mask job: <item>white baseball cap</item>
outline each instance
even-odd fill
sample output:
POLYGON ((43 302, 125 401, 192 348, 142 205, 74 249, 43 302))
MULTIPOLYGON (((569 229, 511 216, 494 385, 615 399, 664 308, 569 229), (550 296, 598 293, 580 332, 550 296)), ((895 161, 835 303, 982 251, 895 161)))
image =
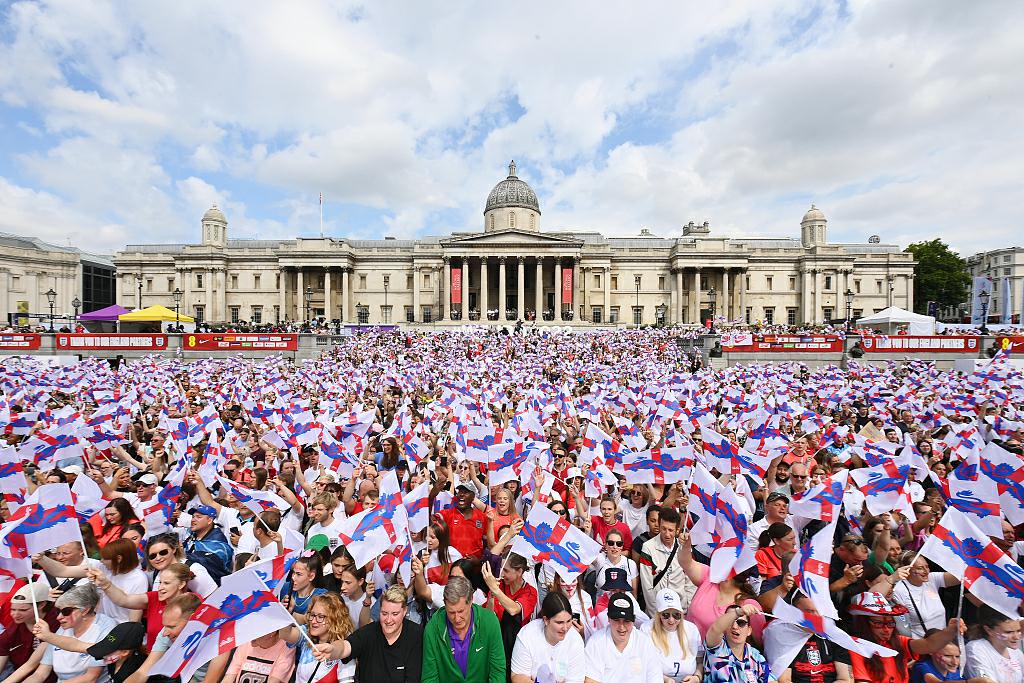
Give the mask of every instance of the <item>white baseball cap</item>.
POLYGON ((681 612, 683 611, 681 598, 677 592, 668 588, 666 588, 659 591, 656 596, 656 611, 660 613, 670 609, 677 610, 681 612))

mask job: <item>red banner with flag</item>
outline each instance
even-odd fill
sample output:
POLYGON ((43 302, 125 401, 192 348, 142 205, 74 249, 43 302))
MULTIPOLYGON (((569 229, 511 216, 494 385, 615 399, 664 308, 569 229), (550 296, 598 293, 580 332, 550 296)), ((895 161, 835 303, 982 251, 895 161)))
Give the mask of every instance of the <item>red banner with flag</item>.
POLYGON ((573 269, 562 269, 562 303, 570 305, 573 303, 573 269))
POLYGON ((462 273, 461 269, 451 269, 451 304, 462 304, 462 273))

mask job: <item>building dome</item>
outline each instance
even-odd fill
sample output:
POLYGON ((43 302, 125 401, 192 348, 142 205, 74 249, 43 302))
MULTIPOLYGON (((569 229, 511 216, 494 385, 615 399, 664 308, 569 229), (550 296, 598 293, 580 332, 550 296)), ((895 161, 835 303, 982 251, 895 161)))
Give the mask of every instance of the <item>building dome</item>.
POLYGON ((516 174, 516 166, 514 160, 509 165, 509 174, 506 179, 497 183, 488 196, 484 211, 485 214, 494 209, 518 207, 532 210, 540 214, 538 199, 533 189, 525 182, 519 179, 516 174))
POLYGON ((203 222, 211 221, 215 221, 227 224, 227 220, 225 214, 218 208, 217 204, 213 204, 212 207, 205 212, 202 219, 203 222))
POLYGON ((810 209, 805 213, 801 222, 816 221, 825 221, 826 218, 822 211, 813 204, 812 203, 810 209))

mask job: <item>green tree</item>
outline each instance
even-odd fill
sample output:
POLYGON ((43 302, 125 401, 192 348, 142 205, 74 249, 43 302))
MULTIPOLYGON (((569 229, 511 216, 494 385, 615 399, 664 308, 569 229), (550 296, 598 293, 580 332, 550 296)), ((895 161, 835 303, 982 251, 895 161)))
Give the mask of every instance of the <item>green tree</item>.
POLYGON ((926 313, 928 301, 936 301, 940 307, 955 306, 965 301, 968 294, 971 281, 964 259, 940 239, 910 244, 905 251, 912 253, 917 263, 915 269, 914 292, 915 312, 926 313))

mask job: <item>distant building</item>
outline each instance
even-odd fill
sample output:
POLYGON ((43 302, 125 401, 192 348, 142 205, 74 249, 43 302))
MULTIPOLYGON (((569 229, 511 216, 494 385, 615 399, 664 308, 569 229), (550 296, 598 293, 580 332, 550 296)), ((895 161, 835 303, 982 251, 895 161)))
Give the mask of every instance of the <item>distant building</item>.
POLYGON ((111 257, 88 253, 75 248, 49 244, 36 238, 0 233, 0 305, 5 321, 10 321, 15 314, 28 314, 33 325, 49 317, 50 307, 46 293, 51 290, 55 293, 54 302, 54 316, 70 320, 74 315, 73 300, 80 300, 79 315, 115 304, 115 269, 111 257))
POLYGON ((712 313, 734 319, 796 324, 846 318, 844 291, 853 291, 853 315, 870 314, 892 305, 913 308, 913 256, 876 239, 864 244, 828 244, 826 216, 813 205, 800 222, 800 239, 712 237, 709 223, 687 223, 676 237, 659 237, 644 229, 635 237, 610 237, 584 230, 541 231, 541 209, 535 191, 519 177, 513 161, 506 178, 497 183, 485 201, 482 230, 410 240, 362 240, 332 237, 283 240, 229 239, 227 216, 215 205, 202 216, 200 244, 129 245, 114 257, 119 272, 118 303, 173 306, 172 291, 183 290, 182 311, 201 321, 221 323, 298 321, 318 317, 350 323, 441 322, 487 321, 489 311, 496 324, 520 319, 559 320, 559 324, 698 324, 712 313))
MULTIPOLYGON (((973 283, 973 277, 986 277, 992 280, 992 292, 988 309, 989 322, 997 322, 1001 320, 1004 312, 1010 312, 1013 323, 1019 323, 1024 303, 1024 247, 1015 246, 992 250, 972 255, 966 259, 968 272, 971 276, 973 283), (1008 302, 1005 295, 1005 280, 1009 281, 1010 298, 1008 302)), ((968 316, 970 305, 968 301, 963 307, 968 316)))

